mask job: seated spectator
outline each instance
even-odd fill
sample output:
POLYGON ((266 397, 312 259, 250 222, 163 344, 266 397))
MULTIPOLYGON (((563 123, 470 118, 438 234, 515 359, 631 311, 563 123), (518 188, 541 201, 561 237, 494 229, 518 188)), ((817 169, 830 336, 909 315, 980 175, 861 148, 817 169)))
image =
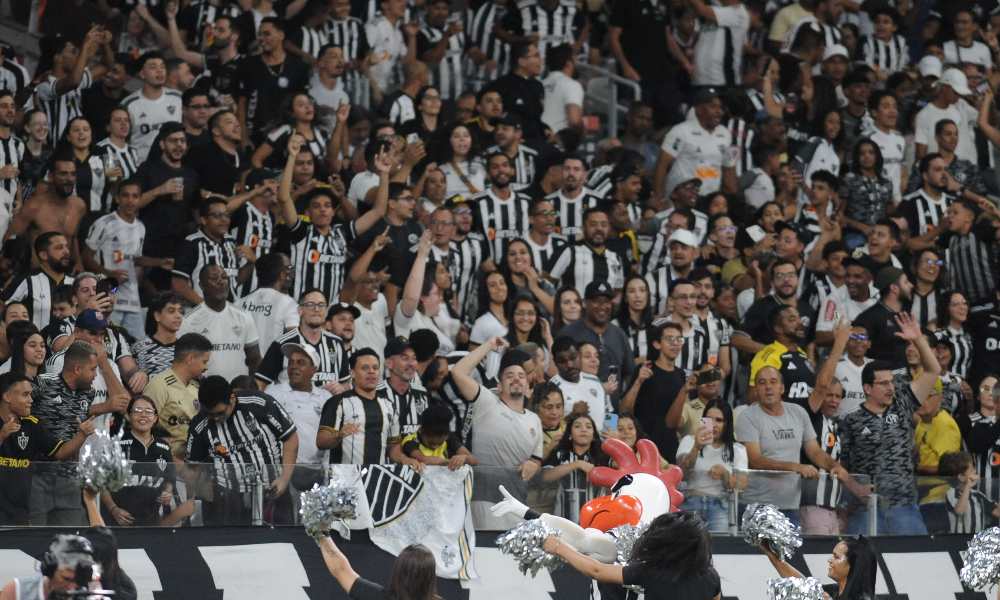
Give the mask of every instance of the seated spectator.
POLYGON ((542 479, 547 482, 559 481, 559 488, 554 513, 579 523, 580 508, 595 495, 593 487, 589 480, 589 475, 595 466, 606 466, 608 460, 601 449, 601 442, 594 419, 585 414, 574 414, 567 420, 566 433, 545 461, 542 472, 542 479))
POLYGON ((957 479, 957 485, 953 483, 946 493, 946 499, 949 523, 949 533, 971 534, 978 533, 995 523, 1000 516, 1000 505, 975 487, 981 482, 972 457, 968 452, 956 451, 941 455, 937 474, 957 479))
POLYGON ((403 452, 406 456, 430 466, 446 466, 453 471, 465 465, 476 466, 478 461, 450 430, 450 424, 453 417, 452 412, 445 406, 438 405, 427 408, 421 415, 419 429, 403 438, 401 443, 403 452))

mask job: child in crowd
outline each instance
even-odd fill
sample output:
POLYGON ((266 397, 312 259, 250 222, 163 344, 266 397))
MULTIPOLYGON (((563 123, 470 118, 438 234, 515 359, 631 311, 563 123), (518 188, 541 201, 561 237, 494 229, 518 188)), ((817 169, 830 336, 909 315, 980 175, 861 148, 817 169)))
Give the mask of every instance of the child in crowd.
POLYGON ((402 447, 404 454, 427 465, 436 466, 446 466, 451 470, 455 470, 466 464, 476 466, 478 462, 465 446, 460 443, 457 437, 449 428, 454 414, 444 405, 435 405, 427 408, 421 416, 419 430, 403 438, 402 447))
POLYGON ((1000 506, 981 492, 974 489, 979 482, 980 478, 976 471, 971 454, 963 451, 946 453, 941 456, 938 468, 939 475, 957 478, 957 483, 946 492, 946 501, 951 533, 977 533, 994 524, 1000 516, 1000 506))

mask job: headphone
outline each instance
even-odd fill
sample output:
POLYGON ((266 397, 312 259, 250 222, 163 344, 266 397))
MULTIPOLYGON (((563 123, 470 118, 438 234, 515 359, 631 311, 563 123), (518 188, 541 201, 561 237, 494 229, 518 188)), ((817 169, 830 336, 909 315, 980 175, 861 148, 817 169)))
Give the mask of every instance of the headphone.
POLYGON ((50 578, 54 577, 59 565, 59 557, 69 554, 84 555, 92 559, 93 555, 93 549, 91 543, 86 538, 75 535, 65 535, 61 534, 55 536, 44 554, 39 558, 41 575, 50 578))

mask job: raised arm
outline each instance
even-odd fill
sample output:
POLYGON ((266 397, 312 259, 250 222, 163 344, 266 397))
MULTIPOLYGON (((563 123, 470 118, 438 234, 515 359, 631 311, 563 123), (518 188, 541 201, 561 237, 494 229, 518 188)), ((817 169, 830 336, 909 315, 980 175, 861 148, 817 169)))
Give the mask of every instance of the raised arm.
POLYGON ((359 286, 365 281, 371 262, 376 254, 384 248, 388 242, 388 233, 390 228, 388 225, 384 232, 373 240, 372 244, 369 247, 355 262, 348 273, 345 283, 340 292, 339 297, 340 301, 352 304, 357 300, 359 286))
POLYGON ((430 254, 433 243, 430 229, 424 231, 419 240, 417 255, 406 282, 398 308, 404 316, 409 317, 413 316, 417 310, 423 285, 427 259, 430 254))
POLYGON ((977 124, 982 131, 993 145, 1000 147, 1000 131, 990 123, 990 116, 994 97, 992 92, 988 87, 983 91, 984 97, 980 106, 977 124))
POLYGON ((171 44, 175 56, 183 60, 193 67, 202 67, 204 62, 204 58, 202 54, 188 50, 181 38, 176 22, 176 17, 178 13, 179 7, 177 2, 169 2, 166 7, 165 11, 168 21, 168 26, 171 44))
POLYGON ((279 187, 279 202, 286 227, 290 230, 296 226, 299 220, 291 194, 291 188, 296 158, 302 146, 304 139, 298 134, 293 133, 289 138, 287 145, 287 155, 286 164, 279 187))
POLYGON ((910 388, 919 403, 923 403, 932 391, 935 383, 941 372, 941 368, 927 339, 921 331, 918 323, 913 319, 911 314, 902 311, 894 317, 901 330, 894 334, 903 339, 914 343, 920 355, 921 372, 910 384, 910 388))
POLYGON ((828 387, 831 385, 836 371, 836 367, 850 337, 852 329, 852 324, 846 320, 845 316, 841 315, 837 324, 835 324, 833 334, 834 342, 829 356, 821 368, 816 378, 816 383, 808 400, 810 408, 814 413, 819 411, 828 387))
POLYGON ((374 207, 356 220, 355 225, 356 233, 360 235, 367 231, 386 215, 388 203, 390 178, 389 173, 393 164, 387 151, 383 148, 374 158, 374 170, 379 176, 379 183, 376 194, 374 207))
POLYGON ((474 402, 479 394, 480 384, 470 376, 476 368, 490 352, 507 347, 507 343, 500 335, 495 335, 483 344, 477 347, 455 364, 451 371, 452 378, 459 390, 467 401, 474 402))

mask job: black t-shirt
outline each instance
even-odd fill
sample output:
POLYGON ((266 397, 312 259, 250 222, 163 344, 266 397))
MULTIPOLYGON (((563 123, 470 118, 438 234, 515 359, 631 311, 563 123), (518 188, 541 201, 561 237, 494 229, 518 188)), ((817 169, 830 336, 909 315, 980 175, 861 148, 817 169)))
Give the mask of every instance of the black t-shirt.
POLYGON ((177 169, 165 164, 160 156, 152 157, 140 166, 133 177, 142 187, 143 192, 151 190, 176 177, 183 177, 184 189, 182 201, 175 201, 171 195, 167 194, 159 196, 139 212, 139 216, 146 227, 146 236, 143 248, 143 255, 156 258, 173 257, 176 249, 185 236, 185 226, 191 219, 191 211, 198 206, 198 198, 200 198, 198 172, 186 166, 177 169))
POLYGON ((665 418, 672 404, 683 385, 685 380, 684 370, 676 368, 672 371, 665 371, 655 364, 652 366, 653 376, 644 382, 639 391, 633 411, 647 435, 656 444, 662 458, 674 464, 679 443, 677 432, 667 427, 665 418))
MULTIPOLYGON (((770 311, 779 304, 779 300, 772 294, 755 301, 744 315, 735 331, 745 334, 752 340, 765 345, 772 344, 775 340, 772 324, 769 319, 770 311)), ((816 311, 806 300, 798 299, 796 305, 806 330, 806 340, 805 345, 814 338, 816 322, 816 311)), ((751 357, 746 357, 741 354, 740 364, 748 364, 751 357)))
POLYGON ((988 374, 995 371, 1000 363, 1000 313, 994 308, 986 307, 971 309, 965 329, 969 332, 973 342, 972 362, 966 380, 975 387, 988 374))
POLYGON ((350 597, 356 600, 385 600, 384 591, 385 587, 360 577, 352 585, 349 593, 350 597))
POLYGON ((541 121, 541 117, 543 110, 544 87, 541 82, 534 78, 528 79, 513 73, 509 73, 487 84, 483 89, 498 92, 501 96, 505 110, 516 114, 522 118, 523 140, 537 140, 543 138, 544 127, 541 121))
POLYGON ((669 4, 663 1, 653 2, 646 0, 621 0, 615 2, 609 20, 609 26, 622 28, 620 39, 623 53, 630 64, 645 82, 653 83, 674 78, 674 66, 668 50, 665 26, 670 25, 669 4))
POLYGON ((189 149, 183 160, 183 164, 197 171, 201 188, 228 197, 234 195, 234 186, 242 178, 242 173, 251 169, 252 165, 250 159, 245 152, 239 151, 235 156, 223 150, 217 143, 213 142, 201 144, 189 149))
POLYGON ((382 234, 389 225, 389 243, 380 253, 386 258, 388 263, 391 283, 401 288, 405 286, 407 278, 415 260, 419 239, 422 233, 420 225, 413 221, 407 221, 401 226, 392 225, 387 218, 383 218, 380 222, 356 239, 354 243, 354 249, 359 254, 363 253, 371 244, 376 237, 382 234))
POLYGON ((309 82, 310 72, 308 64, 295 56, 287 55, 281 64, 273 66, 266 65, 259 56, 244 60, 239 74, 235 95, 248 99, 247 117, 249 133, 258 144, 263 138, 263 128, 280 114, 280 105, 284 98, 290 94, 305 89, 309 82))
POLYGON ((52 458, 63 442, 59 440, 33 416, 19 418, 20 431, 9 436, 0 444, 0 526, 27 525, 29 520, 29 500, 32 474, 31 461, 38 457, 52 458))
POLYGON ((124 99, 127 94, 123 93, 118 98, 110 98, 103 92, 103 86, 99 85, 85 90, 81 93, 81 102, 83 115, 91 125, 94 143, 108 137, 106 126, 110 120, 111 113, 124 99))
POLYGON ((634 585, 643 586, 646 600, 711 600, 721 594, 721 582, 720 577, 714 567, 710 567, 707 573, 699 576, 683 576, 675 584, 672 580, 675 575, 673 570, 656 568, 639 564, 624 566, 622 573, 624 585, 634 585))
POLYGON ((187 132, 185 133, 187 140, 187 146, 189 150, 197 146, 213 141, 212 135, 206 128, 201 134, 193 135, 187 132))
POLYGON ((895 320, 895 313, 881 302, 877 302, 856 317, 853 324, 865 327, 868 333, 871 345, 866 357, 876 360, 884 360, 889 362, 894 369, 906 366, 906 352, 907 342, 894 334, 902 331, 895 320))
POLYGON ((205 54, 204 61, 206 69, 195 82, 193 86, 204 90, 214 96, 235 95, 236 86, 240 68, 245 59, 244 55, 238 55, 231 60, 224 63, 217 54, 205 54))

